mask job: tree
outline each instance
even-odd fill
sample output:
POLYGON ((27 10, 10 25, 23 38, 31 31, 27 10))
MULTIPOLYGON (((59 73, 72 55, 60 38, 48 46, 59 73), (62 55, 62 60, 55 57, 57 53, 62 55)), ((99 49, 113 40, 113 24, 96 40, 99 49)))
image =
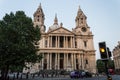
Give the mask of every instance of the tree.
MULTIPOLYGON (((97 60, 97 68, 99 73, 105 72, 105 64, 102 60, 98 59, 100 60, 97 60)), ((114 61, 110 59, 108 61, 108 69, 114 69, 114 61)))
POLYGON ((25 64, 26 62, 30 63, 28 62, 34 63, 41 60, 42 56, 37 54, 38 48, 35 46, 38 44, 36 44, 40 39, 40 29, 37 27, 33 27, 32 19, 26 16, 24 12, 22 11, 17 11, 15 14, 11 12, 10 14, 6 14, 3 18, 3 20, 0 20, 0 68, 2 77, 1 78, 2 80, 6 80, 7 75, 8 71, 9 70, 14 68, 15 67, 17 69, 21 69, 26 66, 25 64))
POLYGON ((101 60, 97 60, 97 65, 98 73, 106 72, 105 71, 105 65, 103 61, 101 60))
POLYGON ((108 64, 108 68, 111 69, 115 69, 114 62, 113 60, 109 59, 108 64))

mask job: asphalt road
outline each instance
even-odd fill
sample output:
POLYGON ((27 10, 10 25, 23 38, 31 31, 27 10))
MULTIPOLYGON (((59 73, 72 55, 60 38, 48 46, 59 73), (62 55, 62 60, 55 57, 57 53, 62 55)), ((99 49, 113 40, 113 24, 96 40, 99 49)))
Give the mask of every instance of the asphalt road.
MULTIPOLYGON (((65 76, 63 76, 51 78, 51 77, 46 78, 40 77, 35 76, 34 78, 30 77, 28 78, 30 79, 19 79, 22 80, 107 80, 107 77, 106 76, 102 76, 89 78, 84 78, 72 79, 68 76, 63 77, 65 76)), ((120 80, 120 75, 112 75, 112 80, 120 80)))

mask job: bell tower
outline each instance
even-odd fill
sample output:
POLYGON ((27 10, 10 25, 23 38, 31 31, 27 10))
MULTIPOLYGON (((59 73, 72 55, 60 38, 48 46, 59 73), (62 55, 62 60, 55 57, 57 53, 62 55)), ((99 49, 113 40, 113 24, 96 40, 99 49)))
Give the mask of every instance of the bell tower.
POLYGON ((76 22, 75 28, 73 28, 73 32, 75 33, 75 44, 76 48, 83 50, 83 52, 81 52, 81 56, 84 56, 84 58, 82 58, 83 63, 81 67, 82 68, 89 71, 96 72, 96 68, 95 64, 96 66, 95 59, 95 51, 94 47, 93 36, 94 36, 90 30, 90 28, 87 23, 87 17, 86 16, 81 9, 79 5, 79 7, 77 13, 77 15, 75 19, 75 24, 76 22))
POLYGON ((86 20, 87 18, 81 9, 80 6, 79 6, 77 14, 75 21, 76 23, 76 27, 81 27, 86 25, 86 20))
POLYGON ((46 29, 45 25, 44 24, 45 17, 41 4, 40 4, 33 16, 34 16, 34 26, 39 26, 40 28, 41 33, 44 33, 46 29))
POLYGON ((90 28, 87 23, 87 18, 83 11, 81 10, 80 5, 77 12, 77 15, 75 19, 75 24, 76 22, 75 28, 73 28, 73 32, 75 32, 76 34, 85 35, 89 35, 87 34, 92 35, 92 31, 91 33, 90 28))

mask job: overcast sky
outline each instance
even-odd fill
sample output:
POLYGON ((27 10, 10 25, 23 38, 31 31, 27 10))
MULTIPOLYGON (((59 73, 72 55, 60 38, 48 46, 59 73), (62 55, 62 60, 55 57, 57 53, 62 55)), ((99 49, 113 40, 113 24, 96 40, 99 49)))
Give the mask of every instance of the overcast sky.
POLYGON ((94 44, 96 52, 96 58, 98 59, 100 58, 99 53, 98 46, 98 42, 106 41, 107 46, 111 48, 109 49, 112 51, 114 47, 118 44, 118 41, 120 41, 120 0, 0 0, 0 19, 1 21, 4 15, 5 17, 5 13, 15 12, 19 10, 25 11, 26 15, 32 18, 33 20, 33 13, 35 12, 39 5, 41 3, 45 16, 45 24, 47 28, 52 25, 54 20, 55 14, 57 14, 59 24, 60 23, 62 22, 64 27, 70 30, 75 27, 75 17, 76 17, 79 5, 81 5, 80 6, 84 13, 87 17, 87 22, 90 27, 90 29, 92 32, 94 36, 94 44))

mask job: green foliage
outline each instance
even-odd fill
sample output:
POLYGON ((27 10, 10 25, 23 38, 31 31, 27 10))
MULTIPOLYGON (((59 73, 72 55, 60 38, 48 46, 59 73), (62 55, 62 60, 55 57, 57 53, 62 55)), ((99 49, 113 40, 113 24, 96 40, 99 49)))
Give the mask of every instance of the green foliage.
POLYGON ((36 53, 38 50, 38 49, 34 44, 40 40, 40 29, 37 27, 33 27, 32 19, 26 16, 24 12, 22 11, 17 11, 15 14, 11 12, 10 14, 6 14, 3 18, 3 20, 0 20, 0 69, 4 68, 6 66, 11 66, 8 68, 13 69, 10 67, 13 67, 17 69, 22 68, 25 66, 25 62, 29 62, 34 63, 38 61, 40 61, 41 57, 41 55, 37 55, 36 53))
MULTIPOLYGON (((99 73, 105 72, 106 71, 105 68, 105 63, 101 60, 97 60, 97 68, 99 73)), ((110 59, 108 61, 108 69, 114 69, 114 61, 110 59)))
POLYGON ((97 60, 97 68, 99 73, 105 72, 105 65, 103 61, 101 60, 97 60))
POLYGON ((115 69, 114 62, 114 61, 110 59, 108 62, 108 68, 115 69))

